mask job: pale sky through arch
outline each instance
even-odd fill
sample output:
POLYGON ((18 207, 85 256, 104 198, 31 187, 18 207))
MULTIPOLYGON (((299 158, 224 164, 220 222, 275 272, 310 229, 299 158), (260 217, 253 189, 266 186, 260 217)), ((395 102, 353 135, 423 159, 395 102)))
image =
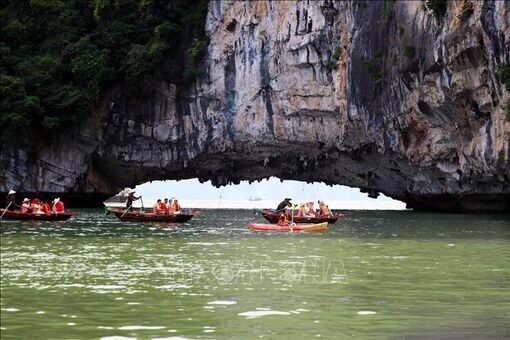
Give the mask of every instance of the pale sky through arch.
POLYGON ((316 201, 320 199, 330 202, 361 202, 365 208, 372 204, 391 203, 401 203, 381 194, 378 199, 369 198, 366 193, 361 193, 358 188, 352 188, 338 185, 328 186, 323 183, 310 183, 288 180, 282 182, 277 178, 272 177, 258 182, 249 183, 243 180, 239 185, 230 185, 218 188, 212 186, 210 182, 202 183, 195 179, 176 181, 155 181, 136 186, 137 195, 142 195, 146 199, 168 198, 175 197, 185 201, 201 200, 216 201, 222 200, 227 201, 247 201, 251 199, 260 199, 264 201, 278 201, 286 197, 291 197, 295 202, 316 201))

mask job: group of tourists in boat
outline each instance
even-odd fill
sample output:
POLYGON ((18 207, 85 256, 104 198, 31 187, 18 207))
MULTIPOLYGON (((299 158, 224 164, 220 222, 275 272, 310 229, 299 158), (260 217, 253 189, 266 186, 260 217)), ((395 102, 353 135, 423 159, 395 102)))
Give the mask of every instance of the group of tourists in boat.
MULTIPOLYGON (((166 198, 163 200, 158 198, 156 202, 152 208, 152 214, 164 214, 168 215, 173 214, 181 214, 181 207, 177 199, 173 197, 170 199, 166 198)), ((128 195, 126 199, 126 211, 133 212, 133 202, 143 197, 141 195, 137 197, 134 194, 137 192, 133 189, 128 190, 128 195)))
POLYGON ((24 198, 20 206, 16 204, 16 191, 10 190, 7 196, 7 205, 6 210, 13 211, 20 210, 18 211, 24 214, 39 214, 37 215, 56 213, 61 213, 65 211, 64 203, 59 199, 61 198, 56 198, 49 203, 48 201, 39 199, 40 198, 34 198, 31 200, 28 198, 24 198))
POLYGON ((169 200, 170 199, 166 198, 163 201, 159 198, 153 207, 153 213, 156 214, 180 214, 181 212, 181 207, 177 199, 173 198, 169 200))
MULTIPOLYGON (((299 204, 299 208, 297 210, 297 217, 326 217, 333 216, 333 214, 329 208, 329 207, 323 200, 318 200, 319 208, 317 212, 315 208, 313 201, 308 202, 299 204)), ((291 203, 292 198, 285 198, 278 206, 276 210, 278 212, 282 212, 291 207, 293 212, 295 205, 291 203)))
POLYGON ((157 199, 156 203, 153 206, 151 211, 146 212, 142 205, 142 209, 133 210, 133 203, 137 200, 142 198, 142 196, 135 196, 136 191, 130 188, 126 198, 125 209, 119 208, 112 208, 110 211, 114 213, 120 220, 125 221, 152 222, 169 222, 173 223, 186 222, 198 214, 197 212, 183 212, 177 199, 173 198, 157 199))
POLYGON ((340 218, 345 217, 341 214, 336 214, 332 213, 325 201, 319 200, 319 211, 315 210, 313 202, 301 203, 296 213, 295 213, 297 205, 292 203, 290 198, 286 198, 278 204, 276 210, 265 209, 261 212, 264 218, 274 224, 253 223, 249 224, 248 229, 266 231, 301 231, 318 232, 327 230, 329 223, 334 223, 340 218))
POLYGON ((22 220, 56 221, 63 221, 78 213, 69 211, 65 211, 64 203, 58 198, 53 199, 52 201, 42 200, 38 198, 34 198, 31 200, 28 198, 24 198, 21 205, 16 204, 16 190, 10 190, 7 196, 7 204, 5 209, 0 208, 0 219, 4 218, 4 217, 13 219, 22 220))
POLYGON ((273 224, 253 223, 249 224, 249 228, 253 230, 270 231, 325 231, 328 227, 328 223, 334 223, 345 215, 341 214, 336 214, 332 213, 325 201, 319 200, 319 211, 315 210, 313 202, 301 203, 296 215, 295 212, 296 205, 291 202, 292 198, 286 198, 278 205, 276 210, 267 209, 263 209, 262 214, 265 219, 273 224))

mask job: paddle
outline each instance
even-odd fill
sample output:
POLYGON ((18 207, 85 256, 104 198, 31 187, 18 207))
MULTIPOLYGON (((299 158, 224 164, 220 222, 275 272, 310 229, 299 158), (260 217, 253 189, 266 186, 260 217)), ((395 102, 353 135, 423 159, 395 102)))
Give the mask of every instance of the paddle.
POLYGON ((6 208, 0 217, 0 219, 2 219, 4 215, 9 208, 12 203, 12 201, 10 201, 6 208))
POLYGON ((131 207, 132 207, 133 203, 125 210, 125 212, 121 215, 120 219, 121 218, 128 212, 131 207))
POLYGON ((292 203, 291 207, 292 209, 291 216, 291 220, 290 229, 292 233, 293 231, 293 225, 295 225, 293 221, 294 214, 294 210, 296 206, 296 204, 292 203))

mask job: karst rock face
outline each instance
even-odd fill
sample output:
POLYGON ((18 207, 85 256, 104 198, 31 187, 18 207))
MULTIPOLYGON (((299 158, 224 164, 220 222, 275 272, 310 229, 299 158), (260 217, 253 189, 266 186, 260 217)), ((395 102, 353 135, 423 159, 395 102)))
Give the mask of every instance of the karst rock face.
POLYGON ((499 78, 497 66, 510 63, 510 3, 501 1, 450 1, 444 16, 436 16, 421 1, 245 1, 210 1, 206 27, 210 40, 204 75, 186 94, 177 96, 176 85, 163 81, 156 83, 153 97, 140 99, 127 97, 120 86, 110 89, 101 105, 78 128, 66 131, 38 149, 4 146, 1 156, 0 190, 5 192, 14 187, 24 193, 65 193, 68 198, 98 200, 115 193, 122 188, 157 179, 199 178, 219 185, 274 176, 284 179, 315 181, 359 187, 373 196, 381 193, 407 202, 409 207, 426 210, 463 211, 510 211, 510 124, 505 118, 510 95, 499 78))

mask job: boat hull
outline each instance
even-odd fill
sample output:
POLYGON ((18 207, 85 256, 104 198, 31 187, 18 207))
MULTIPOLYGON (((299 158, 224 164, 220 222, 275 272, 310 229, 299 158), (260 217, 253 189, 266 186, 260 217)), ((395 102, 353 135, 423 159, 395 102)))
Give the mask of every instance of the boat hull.
POLYGON ((19 220, 30 221, 64 221, 75 215, 78 215, 78 213, 69 211, 68 212, 45 214, 41 214, 23 213, 16 211, 11 211, 0 208, 0 217, 3 213, 3 219, 19 220))
POLYGON ((265 231, 293 231, 316 232, 325 231, 328 229, 328 225, 327 221, 322 223, 312 224, 305 224, 290 226, 280 226, 276 224, 269 224, 253 223, 248 225, 248 228, 252 230, 265 231))
POLYGON ((168 215, 164 214, 159 214, 140 212, 129 212, 125 213, 125 210, 121 209, 114 209, 110 211, 115 214, 121 221, 146 222, 174 223, 183 223, 188 221, 193 218, 196 214, 184 214, 186 213, 168 215))
MULTIPOLYGON (((327 222, 330 224, 334 224, 338 219, 346 217, 342 214, 333 214, 333 216, 327 217, 301 217, 293 216, 293 223, 318 223, 327 222)), ((263 217, 268 221, 272 223, 277 223, 281 215, 273 210, 268 209, 264 209, 262 212, 263 217)))

